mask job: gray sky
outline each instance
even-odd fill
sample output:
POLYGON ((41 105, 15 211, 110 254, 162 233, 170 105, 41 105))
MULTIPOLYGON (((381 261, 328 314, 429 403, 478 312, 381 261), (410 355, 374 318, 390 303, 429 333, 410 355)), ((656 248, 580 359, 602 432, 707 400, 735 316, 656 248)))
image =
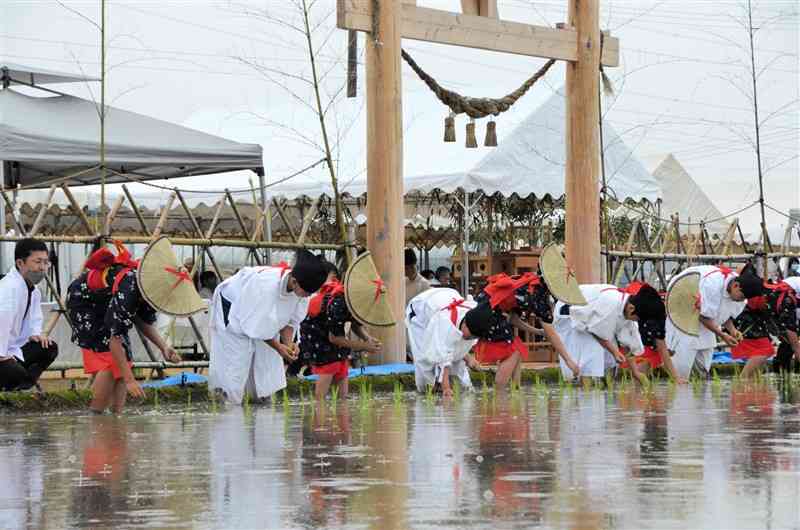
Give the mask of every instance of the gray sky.
MULTIPOLYGON (((246 61, 293 74, 308 72, 307 56, 299 33, 252 13, 266 10, 271 16, 296 25, 301 22, 290 1, 138 0, 107 0, 109 104, 239 140, 263 144, 269 180, 280 179, 322 156, 286 129, 317 137, 316 118, 302 107, 312 96, 302 82, 287 81, 297 100, 275 85, 246 61)), ((725 215, 755 201, 758 193, 754 152, 747 139, 753 137, 753 114, 746 94, 751 91, 746 31, 740 26, 745 0, 606 0, 601 3, 602 26, 621 39, 622 65, 608 72, 615 82, 617 96, 603 100, 608 119, 650 170, 669 152, 674 154, 725 215)), ((765 177, 766 202, 781 211, 800 206, 799 152, 798 3, 794 0, 753 0, 756 26, 757 68, 767 67, 759 79, 759 107, 764 124, 762 134, 765 177)), ((96 75, 99 71, 99 31, 75 12, 99 21, 99 0, 1 0, 0 5, 0 60, 96 75)), ((497 96, 510 92, 542 64, 543 60, 408 41, 403 44, 443 85, 471 96, 497 96)), ((404 64, 403 69, 405 168, 407 174, 451 172, 466 169, 487 153, 487 148, 471 149, 441 143, 444 108, 404 64)), ((341 134, 340 175, 343 180, 362 174, 365 165, 364 108, 364 66, 359 67, 359 98, 339 100, 331 113, 341 134)), ((335 1, 319 0, 314 11, 320 68, 329 72, 324 89, 332 94, 344 83, 345 33, 335 29, 335 1)), ((565 0, 499 0, 501 18, 550 26, 567 18, 565 0)), ((498 122, 499 139, 564 83, 563 65, 558 65, 498 122)), ((228 177, 200 177, 180 186, 206 188, 247 185, 247 175, 228 177)), ((743 224, 756 229, 759 209, 753 207, 740 215, 743 224)), ((458 10, 459 1, 418 1, 423 6, 458 10)), ((91 98, 87 86, 63 85, 64 91, 91 98)), ((786 222, 782 216, 768 212, 768 223, 776 227, 786 222)), ((321 167, 302 178, 326 178, 321 167)), ((460 141, 465 121, 462 116, 457 125, 460 141)))

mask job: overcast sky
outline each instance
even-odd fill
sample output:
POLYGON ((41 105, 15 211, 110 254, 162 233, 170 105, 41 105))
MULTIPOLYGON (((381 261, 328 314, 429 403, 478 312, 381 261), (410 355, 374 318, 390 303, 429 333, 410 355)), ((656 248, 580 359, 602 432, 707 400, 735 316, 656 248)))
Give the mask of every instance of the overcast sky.
MULTIPOLYGON (((300 101, 272 83, 253 64, 301 75, 309 70, 302 36, 253 12, 267 11, 269 16, 296 25, 301 21, 289 0, 227 2, 211 0, 107 0, 108 63, 108 102, 115 106, 183 124, 240 141, 261 143, 269 180, 277 180, 319 159, 322 155, 287 129, 317 138, 317 123, 300 101)), ((602 26, 621 39, 621 66, 608 72, 615 81, 616 97, 604 99, 607 118, 650 170, 668 153, 673 153, 725 215, 758 199, 755 154, 747 139, 754 137, 749 71, 748 35, 740 25, 746 0, 609 0, 601 2, 602 26)), ((756 35, 756 69, 766 68, 759 79, 759 107, 764 124, 762 134, 766 202, 784 212, 800 206, 799 151, 798 1, 794 0, 753 0, 755 24, 761 28, 756 35)), ((98 22, 100 0, 0 0, 0 60, 94 75, 99 73, 99 32, 85 17, 98 22)), ((471 96, 500 96, 514 89, 542 64, 543 60, 408 41, 403 46, 445 86, 471 96)), ((403 69, 405 168, 407 175, 465 170, 486 154, 488 148, 471 149, 441 143, 444 108, 404 64, 403 69)), ((340 173, 343 180, 361 175, 365 168, 364 105, 364 65, 359 66, 359 98, 338 101, 331 113, 341 134, 340 173)), ((335 29, 335 1, 319 0, 313 14, 320 66, 327 74, 325 90, 335 92, 345 80, 345 33, 335 29)), ((499 0, 501 18, 548 26, 566 20, 566 0, 499 0)), ((497 123, 500 139, 564 83, 563 65, 558 65, 497 123)), ((198 177, 185 187, 213 188, 247 185, 247 175, 221 181, 219 177, 198 177)), ((311 93, 299 82, 289 80, 289 87, 301 101, 311 101, 311 93)), ((420 5, 458 11, 459 1, 418 1, 420 5)), ((744 225, 757 226, 758 208, 739 214, 744 225)), ((89 98, 89 86, 61 85, 64 91, 89 98)), ((769 211, 767 220, 772 227, 786 223, 782 216, 769 211)), ((326 178, 320 166, 302 178, 326 178)), ((459 140, 463 140, 464 117, 458 123, 459 140)))

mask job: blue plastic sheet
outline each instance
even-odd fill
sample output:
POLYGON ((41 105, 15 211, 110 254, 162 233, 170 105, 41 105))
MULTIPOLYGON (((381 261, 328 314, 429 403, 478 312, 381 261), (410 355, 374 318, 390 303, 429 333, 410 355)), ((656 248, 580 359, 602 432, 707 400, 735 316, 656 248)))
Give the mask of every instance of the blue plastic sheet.
POLYGON ((190 372, 180 372, 182 373, 165 378, 161 380, 153 381, 143 384, 142 387, 147 388, 160 388, 172 386, 182 386, 188 384, 192 384, 207 383, 208 381, 207 377, 190 372))
POLYGON ((713 353, 712 364, 731 364, 735 363, 740 364, 746 364, 746 360, 742 359, 738 360, 733 359, 731 352, 727 351, 718 351, 713 353))
MULTIPOLYGON (((363 375, 368 376, 414 373, 414 365, 407 363, 391 363, 393 364, 374 365, 357 368, 351 368, 348 374, 348 378, 358 377, 363 375)), ((318 379, 318 376, 314 375, 309 375, 304 377, 304 379, 313 381, 318 379)))

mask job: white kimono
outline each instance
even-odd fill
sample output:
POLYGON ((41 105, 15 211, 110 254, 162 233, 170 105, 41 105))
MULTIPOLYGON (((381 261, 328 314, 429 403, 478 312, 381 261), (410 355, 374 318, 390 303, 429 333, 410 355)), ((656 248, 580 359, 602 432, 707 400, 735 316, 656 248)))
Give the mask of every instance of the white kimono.
POLYGON ((462 386, 471 389, 472 385, 468 369, 464 358, 476 343, 477 339, 465 340, 458 326, 468 311, 478 305, 472 301, 466 301, 456 309, 457 314, 455 325, 451 319, 451 314, 448 305, 455 300, 464 300, 456 290, 448 288, 437 288, 424 291, 410 300, 406 310, 406 326, 415 367, 415 378, 418 391, 423 392, 428 386, 442 381, 442 373, 444 368, 448 367, 452 376, 458 379, 462 386))
POLYGON ((26 281, 14 266, 0 282, 0 359, 14 356, 24 361, 21 348, 29 341, 30 337, 41 334, 43 318, 41 308, 41 293, 36 287, 30 293, 30 305, 28 305, 29 290, 26 281))
MULTIPOLYGON (((697 266, 686 269, 670 281, 670 287, 679 278, 694 272, 700 273, 699 291, 700 295, 700 314, 713 320, 720 327, 729 319, 737 317, 745 307, 746 301, 737 302, 731 299, 727 291, 728 285, 737 277, 737 273, 731 272, 726 276, 717 266, 697 266)), ((714 333, 701 324, 699 328, 699 336, 694 337, 679 330, 668 317, 666 324, 666 343, 668 348, 674 352, 673 365, 680 376, 685 378, 689 376, 696 360, 701 363, 706 371, 710 370, 713 351, 717 343, 717 338, 714 333)))
MULTIPOLYGON (((785 279, 784 282, 791 286, 795 291, 798 297, 800 297, 800 276, 794 276, 785 279)), ((796 310, 797 316, 798 321, 800 321, 800 306, 799 304, 796 310)))
POLYGON ((211 346, 209 376, 211 390, 221 388, 226 394, 228 400, 234 403, 241 403, 246 389, 259 398, 268 396, 287 386, 283 359, 273 348, 266 344, 266 340, 279 338, 279 333, 285 326, 292 326, 297 331, 307 312, 308 299, 298 297, 292 292, 287 292, 288 272, 275 267, 246 267, 219 285, 215 290, 211 310, 211 346), (222 296, 231 303, 228 326, 225 325, 222 307, 222 296))
MULTIPOLYGON (((604 377, 606 365, 615 366, 616 362, 609 352, 597 341, 596 337, 627 347, 632 355, 638 355, 644 350, 637 323, 624 318, 624 308, 630 295, 619 291, 615 286, 607 284, 590 284, 579 286, 588 303, 582 306, 570 306, 570 315, 562 315, 561 310, 564 305, 561 301, 555 305, 554 327, 562 340, 567 351, 571 352, 582 376, 593 377, 604 377)), ((573 374, 561 358, 559 364, 565 378, 572 378, 573 374)))

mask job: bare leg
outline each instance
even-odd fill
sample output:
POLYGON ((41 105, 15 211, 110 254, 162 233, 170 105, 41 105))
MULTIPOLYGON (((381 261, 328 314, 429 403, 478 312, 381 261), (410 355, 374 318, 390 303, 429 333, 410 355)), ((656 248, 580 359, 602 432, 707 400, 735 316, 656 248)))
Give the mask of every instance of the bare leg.
POLYGON ((753 376, 757 370, 759 370, 767 360, 767 356, 758 356, 754 357, 751 357, 740 374, 741 378, 748 378, 753 376))
POLYGON ((320 374, 315 386, 315 398, 319 401, 324 400, 333 379, 333 374, 320 374))
POLYGON ((115 383, 111 370, 105 370, 94 375, 94 381, 91 386, 93 397, 90 403, 90 410, 96 413, 102 413, 111 405, 114 395, 115 383))
POLYGON ((511 378, 519 363, 520 355, 518 352, 514 352, 513 354, 502 362, 498 368, 495 381, 496 387, 506 386, 511 378))
POLYGON ((521 386, 521 370, 522 360, 521 355, 513 372, 513 385, 518 388, 522 387, 521 386))
POLYGON ((126 401, 127 393, 127 388, 125 384, 124 379, 120 378, 120 379, 115 380, 114 392, 113 411, 114 413, 119 414, 121 413, 124 407, 126 401))
POLYGON ((349 390, 348 378, 345 377, 339 380, 337 384, 339 389, 339 395, 342 399, 347 398, 349 390))

